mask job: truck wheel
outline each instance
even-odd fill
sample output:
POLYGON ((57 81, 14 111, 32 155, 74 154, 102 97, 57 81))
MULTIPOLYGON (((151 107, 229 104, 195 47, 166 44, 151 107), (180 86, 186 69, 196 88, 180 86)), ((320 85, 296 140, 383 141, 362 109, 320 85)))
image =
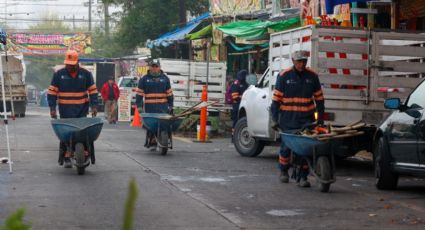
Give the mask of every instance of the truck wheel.
POLYGON ((388 151, 385 141, 383 137, 381 137, 378 142, 375 149, 374 155, 375 177, 375 184, 378 189, 385 190, 396 189, 398 182, 398 174, 391 170, 391 157, 388 151))
POLYGON ((236 123, 234 133, 234 145, 236 149, 241 156, 248 157, 255 157, 259 155, 262 151, 263 150, 265 145, 264 142, 258 140, 251 136, 248 131, 247 121, 247 117, 243 117, 236 123))

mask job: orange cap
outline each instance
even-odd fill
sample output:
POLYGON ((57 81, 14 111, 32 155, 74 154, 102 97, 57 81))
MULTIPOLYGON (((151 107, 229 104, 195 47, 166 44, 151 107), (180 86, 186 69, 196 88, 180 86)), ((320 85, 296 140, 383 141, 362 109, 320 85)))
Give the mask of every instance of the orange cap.
POLYGON ((76 65, 78 62, 78 53, 74 50, 68 50, 65 55, 65 56, 64 64, 72 65, 76 65))

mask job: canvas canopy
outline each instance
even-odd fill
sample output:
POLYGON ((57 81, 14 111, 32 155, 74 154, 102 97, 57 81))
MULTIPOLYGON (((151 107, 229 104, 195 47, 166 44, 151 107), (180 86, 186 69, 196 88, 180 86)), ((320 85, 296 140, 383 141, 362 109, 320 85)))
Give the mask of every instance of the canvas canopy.
POLYGON ((211 36, 212 32, 212 26, 211 24, 196 32, 189 34, 186 35, 186 39, 193 40, 209 37, 211 36))
POLYGON ((267 33, 269 29, 276 31, 281 31, 289 29, 300 25, 300 17, 296 17, 287 20, 272 22, 274 21, 261 21, 257 20, 249 21, 239 21, 233 22, 217 27, 221 31, 225 34, 242 39, 252 40, 253 39, 262 37, 263 35, 267 33))
POLYGON ((148 41, 146 45, 148 48, 152 48, 161 46, 166 47, 173 43, 177 41, 184 40, 185 40, 185 36, 193 31, 200 24, 205 20, 209 18, 210 18, 210 13, 208 12, 194 19, 187 23, 184 27, 178 28, 175 30, 162 35, 156 39, 151 41, 148 41))

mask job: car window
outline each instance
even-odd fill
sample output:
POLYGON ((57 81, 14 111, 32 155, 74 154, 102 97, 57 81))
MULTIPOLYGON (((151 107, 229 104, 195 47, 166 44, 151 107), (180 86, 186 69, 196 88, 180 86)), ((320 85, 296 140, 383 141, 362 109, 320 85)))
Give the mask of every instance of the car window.
POLYGON ((423 81, 416 89, 415 89, 409 97, 407 104, 408 107, 411 108, 425 108, 425 85, 423 81))
POLYGON ((122 79, 120 87, 127 87, 132 88, 137 87, 138 84, 136 83, 138 82, 133 79, 127 78, 128 79, 124 78, 126 79, 122 79))
POLYGON ((263 75, 263 76, 260 81, 258 85, 259 88, 264 88, 268 87, 269 83, 270 76, 269 75, 269 71, 267 68, 267 70, 263 75))

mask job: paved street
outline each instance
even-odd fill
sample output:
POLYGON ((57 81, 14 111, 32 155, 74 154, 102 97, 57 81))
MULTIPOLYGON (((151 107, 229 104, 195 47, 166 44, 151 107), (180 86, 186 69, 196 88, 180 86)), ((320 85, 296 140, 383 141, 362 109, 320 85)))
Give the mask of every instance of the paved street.
MULTIPOLYGON (((337 166, 337 182, 331 186, 331 193, 320 193, 316 187, 302 189, 292 184, 279 184, 277 176, 277 148, 268 147, 258 158, 241 158, 227 139, 213 139, 212 143, 203 144, 193 143, 188 138, 175 137, 175 147, 166 157, 143 148, 145 134, 142 129, 132 128, 126 122, 115 125, 105 124, 100 137, 95 143, 97 159, 96 165, 88 166, 85 176, 78 176, 75 169, 65 169, 57 164, 58 141, 51 128, 47 108, 30 107, 26 117, 11 122, 9 127, 12 141, 14 174, 8 174, 8 164, 0 164, 0 227, 8 214, 21 207, 26 209, 25 219, 32 224, 33 229, 121 229, 123 210, 129 179, 134 176, 140 189, 136 207, 134 229, 425 229, 425 180, 416 178, 401 178, 398 191, 379 191, 375 189, 372 163, 362 158, 356 158, 340 162, 337 166)), ((0 157, 7 157, 4 129, 2 124, 0 138, 0 157)))

